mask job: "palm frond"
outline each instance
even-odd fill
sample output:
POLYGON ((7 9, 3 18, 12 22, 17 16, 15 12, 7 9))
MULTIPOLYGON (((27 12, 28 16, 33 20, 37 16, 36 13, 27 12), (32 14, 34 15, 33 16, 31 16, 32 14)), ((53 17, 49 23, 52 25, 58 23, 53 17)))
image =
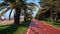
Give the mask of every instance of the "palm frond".
POLYGON ((15 2, 15 0, 3 0, 6 2, 10 2, 11 3, 15 2))
POLYGON ((27 3, 27 5, 32 6, 40 7, 35 3, 31 2, 29 3, 27 3))
POLYGON ((8 6, 8 4, 4 2, 2 2, 1 4, 0 2, 0 7, 3 6, 8 6))
POLYGON ((4 13, 5 15, 7 11, 8 13, 9 8, 7 8, 7 9, 3 11, 0 13, 0 17, 4 15, 4 13))
POLYGON ((7 6, 2 6, 1 8, 0 6, 0 11, 4 9, 5 8, 7 8, 7 6))
POLYGON ((30 10, 32 11, 36 10, 36 7, 40 7, 36 4, 34 3, 28 3, 27 5, 30 10))
POLYGON ((9 19, 10 21, 11 14, 13 10, 12 8, 9 15, 9 19))

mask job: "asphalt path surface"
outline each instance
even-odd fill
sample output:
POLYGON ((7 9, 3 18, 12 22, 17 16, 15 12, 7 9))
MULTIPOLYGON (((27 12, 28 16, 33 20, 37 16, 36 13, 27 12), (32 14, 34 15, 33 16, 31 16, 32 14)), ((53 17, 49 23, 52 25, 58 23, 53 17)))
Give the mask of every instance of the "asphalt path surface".
POLYGON ((46 24, 41 21, 34 19, 32 19, 32 21, 28 29, 28 30, 27 34, 60 34, 60 29, 57 28, 50 25, 46 24))

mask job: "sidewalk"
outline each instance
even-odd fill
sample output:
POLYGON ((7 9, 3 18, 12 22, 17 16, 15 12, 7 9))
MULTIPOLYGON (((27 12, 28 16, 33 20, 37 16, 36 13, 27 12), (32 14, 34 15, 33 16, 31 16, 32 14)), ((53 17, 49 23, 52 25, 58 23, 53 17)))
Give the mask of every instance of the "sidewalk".
POLYGON ((0 26, 10 24, 14 23, 14 21, 12 20, 8 21, 10 20, 3 20, 5 21, 0 21, 0 26))
MULTIPOLYGON (((9 20, 0 21, 0 26, 4 25, 13 24, 14 22, 13 18, 12 20, 9 21, 9 20)), ((22 21, 23 21, 23 19, 19 20, 22 21)))
POLYGON ((60 29, 58 29, 49 25, 46 24, 40 21, 33 19, 32 20, 32 21, 29 27, 27 34, 60 34, 60 29))

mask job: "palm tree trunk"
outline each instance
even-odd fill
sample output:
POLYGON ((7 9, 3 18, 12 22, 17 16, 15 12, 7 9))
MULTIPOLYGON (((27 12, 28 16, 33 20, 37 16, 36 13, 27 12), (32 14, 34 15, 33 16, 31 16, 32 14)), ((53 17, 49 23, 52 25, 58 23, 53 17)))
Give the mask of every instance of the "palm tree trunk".
POLYGON ((16 6, 14 14, 14 24, 19 25, 20 17, 20 11, 21 11, 19 7, 17 6, 16 6))
POLYGON ((1 21, 1 16, 0 19, 1 21))
POLYGON ((27 19, 27 15, 25 11, 24 12, 24 21, 25 23, 27 19))
POLYGON ((26 22, 26 16, 24 16, 24 22, 26 22))

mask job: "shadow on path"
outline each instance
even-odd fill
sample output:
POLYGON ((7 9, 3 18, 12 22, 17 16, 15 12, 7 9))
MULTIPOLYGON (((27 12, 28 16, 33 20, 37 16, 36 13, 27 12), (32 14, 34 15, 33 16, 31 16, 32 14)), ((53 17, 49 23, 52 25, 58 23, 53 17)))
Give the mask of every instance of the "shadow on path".
POLYGON ((34 34, 38 34, 41 33, 37 31, 32 27, 38 28, 40 31, 40 29, 44 31, 42 28, 43 27, 39 25, 34 21, 32 21, 29 28, 30 28, 30 31, 31 29, 34 34))
POLYGON ((30 28, 35 34, 40 34, 34 30, 35 29, 30 28))

